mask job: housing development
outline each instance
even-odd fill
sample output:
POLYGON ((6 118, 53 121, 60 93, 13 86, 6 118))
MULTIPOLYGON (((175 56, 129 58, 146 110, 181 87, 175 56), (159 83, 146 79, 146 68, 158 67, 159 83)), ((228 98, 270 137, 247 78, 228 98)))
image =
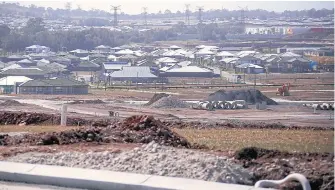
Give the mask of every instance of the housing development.
POLYGON ((54 185, 63 188, 96 189, 118 189, 145 188, 150 189, 202 189, 206 187, 234 189, 266 188, 334 190, 334 4, 329 2, 333 7, 296 11, 292 9, 281 12, 241 7, 237 10, 225 9, 206 9, 206 5, 194 7, 187 4, 174 13, 167 9, 163 12, 154 13, 144 6, 141 14, 129 14, 122 11, 123 6, 111 5, 111 12, 96 9, 84 10, 78 5, 75 9, 69 1, 62 9, 51 7, 25 6, 15 3, 0 3, 0 187, 14 189, 18 186, 47 189, 57 187, 43 187, 39 185, 54 185), (72 176, 83 172, 97 172, 94 177, 88 178, 84 175, 72 176), (100 176, 134 176, 137 182, 130 182, 133 177, 105 178, 100 176), (153 180, 158 176, 166 176, 164 184, 153 180), (11 178, 10 173, 22 173, 23 177, 11 178), (25 173, 23 167, 34 168, 25 173), (181 185, 194 183, 194 187, 181 185))

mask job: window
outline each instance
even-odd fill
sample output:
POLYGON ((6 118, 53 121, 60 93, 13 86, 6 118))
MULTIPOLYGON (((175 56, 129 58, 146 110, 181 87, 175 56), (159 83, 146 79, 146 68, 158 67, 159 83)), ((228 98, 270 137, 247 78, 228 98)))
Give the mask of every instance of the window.
POLYGON ((62 93, 63 92, 63 88, 61 87, 55 87, 54 92, 57 93, 62 93))

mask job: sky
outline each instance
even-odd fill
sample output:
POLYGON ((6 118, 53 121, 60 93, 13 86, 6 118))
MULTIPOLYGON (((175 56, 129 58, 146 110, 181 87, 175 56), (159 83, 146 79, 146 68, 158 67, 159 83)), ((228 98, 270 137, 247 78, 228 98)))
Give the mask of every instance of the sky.
POLYGON ((104 0, 62 0, 54 1, 50 0, 38 1, 25 0, 17 1, 13 1, 9 0, 4 2, 17 2, 25 6, 29 6, 30 4, 34 4, 38 6, 57 8, 64 8, 66 2, 72 2, 72 8, 76 9, 78 4, 83 10, 98 9, 110 11, 110 5, 116 6, 120 5, 121 11, 130 14, 138 14, 143 11, 143 7, 147 7, 147 11, 150 13, 156 13, 160 11, 164 12, 167 8, 173 12, 180 11, 184 12, 185 8, 185 4, 191 4, 190 10, 195 11, 198 6, 203 6, 204 10, 217 9, 224 8, 230 10, 234 10, 241 9, 238 7, 248 7, 248 9, 263 9, 271 11, 280 12, 287 10, 299 10, 310 9, 314 8, 318 10, 324 8, 330 9, 334 8, 334 1, 263 1, 248 1, 214 0, 112 0, 108 1, 104 0))

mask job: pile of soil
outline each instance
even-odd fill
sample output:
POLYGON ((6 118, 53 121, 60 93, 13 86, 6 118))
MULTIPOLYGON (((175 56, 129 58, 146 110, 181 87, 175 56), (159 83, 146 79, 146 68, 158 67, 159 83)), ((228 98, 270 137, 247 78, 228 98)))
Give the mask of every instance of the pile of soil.
MULTIPOLYGON (((16 112, 0 112, 0 125, 51 125, 60 124, 60 122, 61 118, 59 114, 52 114, 38 113, 16 112)), ((72 126, 100 126, 105 127, 109 125, 110 125, 110 121, 106 120, 88 120, 80 118, 76 118, 68 117, 67 121, 67 125, 72 126)))
POLYGON ((185 108, 189 107, 188 104, 181 100, 177 97, 173 96, 166 96, 168 97, 164 97, 151 104, 150 107, 155 108, 185 108))
POLYGON ((10 100, 5 100, 2 102, 0 102, 0 106, 22 106, 26 104, 23 104, 17 101, 13 100, 12 100, 8 99, 10 100))
POLYGON ((47 132, 35 134, 25 134, 21 136, 12 136, 4 135, 0 136, 0 145, 6 146, 13 145, 25 144, 32 145, 50 145, 55 144, 60 145, 69 144, 73 144, 81 142, 102 142, 102 138, 100 136, 101 130, 103 129, 95 127, 90 127, 92 128, 84 129, 75 129, 67 131, 57 132, 47 132))
POLYGON ((62 144, 72 144, 82 142, 96 142, 100 143, 102 142, 106 143, 110 142, 127 143, 149 143, 153 141, 162 145, 177 147, 184 147, 188 148, 195 147, 198 145, 191 146, 191 144, 184 138, 175 133, 163 125, 163 123, 150 116, 142 115, 144 116, 133 116, 124 120, 122 123, 118 123, 108 127, 96 127, 84 129, 76 129, 67 131, 59 132, 32 134, 25 134, 21 136, 8 136, 0 137, 2 139, 0 145, 16 145, 20 144, 39 145, 62 144))
MULTIPOLYGON (((334 161, 334 154, 328 153, 293 153, 283 152, 275 150, 269 150, 253 147, 248 148, 244 148, 240 150, 235 153, 235 158, 237 162, 243 165, 243 167, 248 169, 254 173, 255 177, 254 182, 259 180, 266 179, 279 180, 284 178, 291 173, 298 173, 302 174, 307 177, 313 190, 314 189, 330 190, 334 188, 334 174, 333 170, 334 166, 333 159, 334 161)), ((283 185, 283 189, 302 189, 300 184, 296 182, 291 182, 284 186, 283 185)))
POLYGON ((262 101, 264 101, 268 104, 266 105, 278 105, 278 103, 264 95, 259 90, 255 89, 242 89, 238 90, 232 90, 230 91, 220 90, 213 93, 208 96, 207 101, 225 101, 244 100, 250 104, 262 103, 262 101))
POLYGON ((181 146, 184 147, 190 148, 191 144, 183 137, 174 132, 164 125, 160 120, 156 120, 153 116, 141 115, 133 116, 126 119, 124 121, 119 128, 117 128, 113 131, 119 131, 124 138, 123 140, 126 142, 145 143, 149 143, 153 141, 162 145, 177 147, 181 146))
POLYGON ((104 104, 105 102, 99 99, 95 100, 76 100, 72 102, 68 103, 69 104, 104 104))
POLYGON ((164 97, 168 97, 169 95, 164 93, 160 93, 158 94, 154 94, 154 96, 150 99, 148 103, 144 104, 145 106, 149 106, 156 102, 157 101, 164 97))

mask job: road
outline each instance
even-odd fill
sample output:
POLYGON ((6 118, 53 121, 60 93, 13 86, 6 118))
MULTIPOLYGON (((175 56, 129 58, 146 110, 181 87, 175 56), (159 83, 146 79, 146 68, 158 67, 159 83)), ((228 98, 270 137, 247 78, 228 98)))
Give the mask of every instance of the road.
POLYGON ((40 185, 32 184, 20 183, 8 182, 0 181, 0 190, 82 190, 84 189, 69 188, 53 186, 45 185, 40 185))

